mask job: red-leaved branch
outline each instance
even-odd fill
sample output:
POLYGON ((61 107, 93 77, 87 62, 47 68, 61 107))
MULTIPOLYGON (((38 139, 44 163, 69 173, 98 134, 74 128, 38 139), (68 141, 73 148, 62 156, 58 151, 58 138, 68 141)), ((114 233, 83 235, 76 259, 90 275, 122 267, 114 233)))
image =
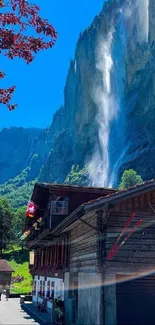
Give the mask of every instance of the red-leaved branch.
MULTIPOLYGON (((57 34, 55 30, 52 26, 46 19, 42 19, 39 15, 39 7, 35 5, 29 3, 25 0, 0 0, 0 54, 12 59, 16 57, 24 59, 28 64, 32 62, 35 56, 35 54, 41 50, 52 48, 54 44, 57 37, 57 34), (34 36, 27 36, 32 35, 34 36)), ((6 89, 0 88, 0 104, 8 105, 7 106, 9 110, 13 110, 17 105, 11 103, 12 95, 16 88, 14 85, 6 89)), ((0 79, 3 79, 5 77, 5 73, 0 69, 0 79)))

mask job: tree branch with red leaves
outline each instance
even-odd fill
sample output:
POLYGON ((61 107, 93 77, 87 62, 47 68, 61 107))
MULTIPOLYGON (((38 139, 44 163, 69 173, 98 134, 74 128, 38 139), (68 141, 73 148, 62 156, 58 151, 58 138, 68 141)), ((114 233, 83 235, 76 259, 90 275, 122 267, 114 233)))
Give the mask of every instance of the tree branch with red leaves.
MULTIPOLYGON (((49 22, 39 16, 39 7, 35 5, 31 4, 25 0, 0 0, 0 54, 12 59, 16 57, 24 59, 28 64, 34 60, 36 53, 42 50, 52 48, 55 43, 57 36, 57 34, 55 30, 49 22), (30 34, 35 36, 27 36, 30 34)), ((0 104, 3 104, 7 106, 9 110, 13 110, 17 105, 11 103, 12 95, 16 88, 14 85, 6 89, 0 89, 0 104)), ((5 77, 5 73, 0 69, 0 79, 3 79, 5 77)))

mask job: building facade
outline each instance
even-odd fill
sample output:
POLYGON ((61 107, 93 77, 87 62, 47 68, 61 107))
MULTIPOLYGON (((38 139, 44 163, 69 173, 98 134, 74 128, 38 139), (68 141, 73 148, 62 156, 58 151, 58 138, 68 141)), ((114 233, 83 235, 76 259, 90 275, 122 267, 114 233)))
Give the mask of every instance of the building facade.
POLYGON ((70 215, 68 219, 64 219, 53 231, 53 236, 58 236, 67 232, 70 238, 69 247, 69 261, 68 268, 64 275, 65 297, 65 310, 66 324, 111 325, 140 325, 154 324, 155 318, 155 310, 154 306, 155 300, 155 193, 155 180, 142 184, 127 190, 110 194, 105 197, 96 199, 81 205, 76 211, 77 217, 70 215))
POLYGON ((86 188, 75 186, 55 185, 51 184, 37 183, 34 188, 31 200, 28 205, 26 213, 26 222, 24 238, 26 237, 27 244, 33 256, 30 260, 30 272, 33 277, 33 302, 36 304, 43 302, 44 298, 47 298, 47 303, 48 311, 51 312, 53 298, 59 298, 63 302, 65 297, 64 286, 64 277, 69 265, 69 244, 70 240, 68 232, 63 232, 57 236, 53 235, 53 230, 71 215, 77 217, 75 212, 81 204, 89 200, 96 199, 99 197, 105 196, 110 193, 114 193, 115 190, 95 188, 86 188))
MULTIPOLYGON (((38 295, 43 291, 43 296, 49 292, 52 297, 63 291, 65 318, 66 324, 91 325, 153 325, 155 320, 155 223, 155 179, 124 191, 115 191, 96 189, 88 189, 69 187, 69 191, 65 186, 52 187, 52 192, 62 200, 63 194, 73 208, 68 211, 68 215, 59 215, 57 223, 56 214, 51 213, 49 219, 54 221, 50 228, 46 228, 35 237, 33 231, 29 234, 27 241, 30 249, 35 249, 34 265, 31 269, 37 289, 38 295), (57 285, 57 291, 53 280, 58 281, 62 279, 63 285, 57 285)), ((39 201, 32 194, 32 199, 39 207, 39 201)), ((50 211, 56 211, 51 207, 53 203, 50 203, 50 211)), ((29 225, 33 221, 28 219, 29 225)), ((44 215, 49 215, 46 211, 44 215)))

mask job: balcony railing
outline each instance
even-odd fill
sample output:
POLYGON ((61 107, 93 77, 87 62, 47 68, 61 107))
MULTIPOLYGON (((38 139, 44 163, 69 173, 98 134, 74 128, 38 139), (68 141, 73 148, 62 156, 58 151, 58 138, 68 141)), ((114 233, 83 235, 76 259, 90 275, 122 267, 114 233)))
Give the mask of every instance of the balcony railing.
POLYGON ((42 275, 42 273, 46 274, 53 273, 61 272, 62 271, 64 266, 60 265, 54 266, 45 266, 39 267, 41 266, 36 267, 32 266, 29 265, 29 270, 32 275, 34 274, 38 274, 39 276, 40 272, 42 275))

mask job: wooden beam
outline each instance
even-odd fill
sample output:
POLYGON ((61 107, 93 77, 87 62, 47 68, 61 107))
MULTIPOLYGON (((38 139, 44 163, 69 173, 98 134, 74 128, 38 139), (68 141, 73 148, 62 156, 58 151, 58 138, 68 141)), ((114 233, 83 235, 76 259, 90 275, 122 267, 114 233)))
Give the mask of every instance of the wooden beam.
POLYGON ((35 239, 32 241, 28 242, 28 247, 30 248, 36 245, 39 245, 40 240, 42 240, 46 235, 47 237, 47 235, 49 232, 49 230, 47 229, 35 239))
POLYGON ((97 264, 98 270, 99 272, 103 272, 104 262, 105 264, 106 252, 106 248, 107 230, 107 221, 109 217, 110 211, 111 206, 106 206, 104 210, 98 210, 96 213, 97 222, 97 226, 98 230, 96 234, 97 240, 97 264))
POLYGON ((140 265, 136 264, 132 265, 130 264, 124 265, 124 263, 118 262, 110 262, 106 263, 105 272, 108 274, 125 274, 129 275, 138 273, 142 275, 142 274, 146 275, 150 273, 151 274, 155 272, 155 265, 150 263, 151 264, 140 265))
POLYGON ((97 228, 92 225, 86 221, 81 218, 78 218, 78 220, 86 225, 92 229, 97 231, 97 228))

